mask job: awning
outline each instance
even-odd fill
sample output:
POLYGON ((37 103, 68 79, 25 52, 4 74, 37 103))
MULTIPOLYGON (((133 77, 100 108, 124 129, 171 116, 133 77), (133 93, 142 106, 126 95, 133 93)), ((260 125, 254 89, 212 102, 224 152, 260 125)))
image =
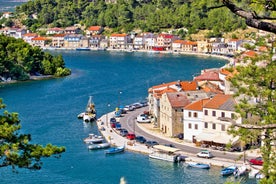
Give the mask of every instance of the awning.
POLYGON ((162 145, 155 145, 152 147, 161 151, 168 152, 175 152, 181 150, 176 148, 175 148, 162 145))
POLYGON ((195 137, 197 141, 205 141, 217 143, 222 144, 229 144, 227 143, 235 144, 239 139, 238 135, 237 137, 233 137, 232 135, 228 135, 227 133, 223 134, 225 133, 214 133, 208 132, 204 132, 200 134, 195 137))

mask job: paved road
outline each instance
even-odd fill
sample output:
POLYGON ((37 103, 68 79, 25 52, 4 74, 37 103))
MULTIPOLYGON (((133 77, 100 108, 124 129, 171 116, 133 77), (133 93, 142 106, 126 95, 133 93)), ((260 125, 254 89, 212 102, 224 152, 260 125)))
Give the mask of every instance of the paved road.
MULTIPOLYGON (((165 137, 161 137, 160 135, 155 134, 149 130, 148 131, 136 122, 136 117, 144 111, 149 107, 142 107, 144 108, 137 109, 133 111, 127 112, 129 113, 122 115, 124 116, 120 118, 120 124, 121 122, 123 128, 127 129, 129 132, 133 132, 137 135, 141 135, 145 137, 148 140, 154 140, 158 142, 160 144, 173 144, 182 151, 191 154, 196 155, 202 148, 197 147, 193 146, 192 147, 190 143, 184 143, 186 142, 180 143, 174 141, 165 137)), ((212 159, 217 160, 223 160, 225 159, 230 160, 234 162, 244 153, 240 152, 238 153, 224 152, 226 151, 211 150, 214 156, 216 156, 212 159)), ((248 156, 247 155, 247 159, 253 158, 248 156)))

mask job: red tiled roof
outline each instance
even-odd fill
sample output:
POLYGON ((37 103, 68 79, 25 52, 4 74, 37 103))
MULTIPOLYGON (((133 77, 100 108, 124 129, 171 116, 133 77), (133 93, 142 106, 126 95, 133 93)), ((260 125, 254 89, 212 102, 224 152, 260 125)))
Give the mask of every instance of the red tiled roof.
POLYGON ((176 40, 174 41, 173 42, 173 43, 177 43, 184 44, 186 42, 183 40, 176 40))
POLYGON ((168 38, 173 38, 173 35, 169 34, 159 34, 159 37, 168 38))
POLYGON ((209 102, 210 99, 209 98, 207 99, 202 99, 192 103, 186 106, 185 109, 187 110, 202 111, 203 108, 206 103, 209 102))
POLYGON ((180 82, 182 90, 185 91, 196 91, 198 88, 197 82, 195 81, 182 81, 180 82))
POLYGON ((90 31, 99 31, 101 28, 101 26, 91 26, 87 29, 90 31))
POLYGON ((205 108, 217 109, 231 98, 233 97, 230 95, 218 94, 215 96, 209 101, 204 105, 204 109, 205 108))
POLYGON ((126 34, 120 34, 116 33, 118 34, 115 33, 110 35, 112 36, 110 37, 124 37, 128 35, 126 34))
POLYGON ((64 29, 56 27, 52 28, 47 29, 50 31, 63 31, 64 29))
POLYGON ((167 93, 167 96, 170 103, 172 107, 177 108, 181 107, 185 107, 186 105, 190 104, 190 102, 186 95, 182 92, 176 92, 174 93, 167 93))
POLYGON ((52 36, 54 37, 63 37, 67 34, 56 34, 54 35, 52 36))
POLYGON ((205 80, 210 81, 220 81, 219 76, 219 75, 218 71, 205 71, 204 73, 194 78, 194 80, 201 81, 205 80))
POLYGON ((36 33, 27 33, 22 36, 27 37, 35 37, 39 35, 36 33))
POLYGON ((247 51, 242 54, 249 57, 253 57, 257 56, 257 53, 255 51, 249 50, 251 51, 247 51))
POLYGON ((31 39, 33 40, 31 41, 44 41, 49 40, 47 38, 43 37, 36 37, 31 39))
POLYGON ((184 45, 197 45, 197 42, 187 41, 185 41, 184 45))

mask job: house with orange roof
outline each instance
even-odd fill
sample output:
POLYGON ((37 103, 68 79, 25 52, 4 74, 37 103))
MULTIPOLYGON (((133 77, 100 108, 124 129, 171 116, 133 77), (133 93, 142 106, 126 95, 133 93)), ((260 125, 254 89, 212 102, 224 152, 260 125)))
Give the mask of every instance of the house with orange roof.
POLYGON ((197 81, 199 86, 201 86, 207 82, 207 81, 213 83, 217 85, 222 81, 219 77, 219 69, 204 69, 206 70, 202 70, 200 75, 195 77, 194 78, 195 81, 197 81))
POLYGON ((202 94, 196 94, 196 91, 198 91, 198 86, 196 81, 183 81, 177 80, 179 81, 175 81, 154 86, 148 89, 148 98, 149 110, 150 114, 154 117, 154 120, 155 126, 160 127, 160 108, 161 104, 160 103, 160 99, 164 93, 169 93, 184 92, 189 96, 188 99, 193 100, 194 100, 196 96, 203 98, 207 96, 202 97, 202 94))
POLYGON ((52 40, 51 47, 60 48, 60 47, 64 47, 64 37, 67 35, 63 34, 56 34, 52 36, 52 40))
POLYGON ((159 127, 162 132, 165 136, 172 137, 174 137, 180 133, 183 133, 183 111, 184 107, 191 103, 184 92, 173 92, 169 93, 165 93, 161 96, 160 101, 160 123, 159 127))
POLYGON ((75 26, 70 26, 72 27, 67 27, 64 29, 64 33, 67 34, 80 34, 81 33, 81 29, 80 28, 75 26))
POLYGON ((232 125, 231 120, 235 119, 236 123, 241 124, 242 120, 239 114, 235 112, 235 106, 237 103, 235 99, 234 99, 232 95, 217 94, 207 102, 204 104, 202 109, 203 113, 202 125, 202 129, 200 134, 194 136, 193 140, 196 140, 197 143, 204 144, 219 146, 224 146, 229 143, 233 145, 238 143, 238 137, 234 137, 230 135, 228 135, 227 131, 230 127, 232 125))
POLYGON ((182 51, 182 48, 185 41, 183 40, 174 40, 172 44, 172 49, 174 52, 178 52, 182 51))
POLYGON ((23 40, 28 43, 31 44, 33 38, 38 37, 38 34, 36 33, 27 33, 23 35, 23 40))
POLYGON ((86 32, 86 36, 89 37, 93 36, 94 35, 98 35, 102 33, 104 29, 103 28, 102 26, 91 26, 84 32, 86 32))
POLYGON ((32 38, 31 41, 31 45, 33 46, 44 47, 48 44, 50 40, 48 38, 44 37, 34 37, 36 38, 32 38))
POLYGON ((167 34, 164 33, 160 34, 157 36, 157 41, 155 46, 159 48, 163 48, 163 50, 170 50, 172 49, 172 45, 173 41, 179 39, 177 36, 171 34, 167 34))
POLYGON ((229 70, 225 68, 221 68, 219 71, 219 77, 221 81, 221 83, 219 83, 219 88, 224 91, 224 94, 234 94, 233 88, 232 90, 230 83, 231 84, 229 80, 231 78, 237 73, 237 71, 235 68, 233 71, 229 71, 229 70))
POLYGON ((206 103, 211 99, 209 98, 204 98, 206 99, 201 99, 191 103, 184 107, 183 118, 183 127, 184 141, 187 142, 191 142, 196 143, 195 135, 196 136, 203 132, 203 108, 206 103))
POLYGON ((208 40, 198 40, 197 43, 197 51, 200 53, 211 53, 212 51, 212 43, 208 40))
POLYGON ((119 33, 115 34, 116 33, 112 34, 111 34, 109 38, 109 44, 111 48, 116 49, 126 49, 128 44, 130 41, 130 36, 127 34, 117 34, 119 33))
POLYGON ((182 46, 182 51, 187 52, 197 52, 198 48, 197 50, 198 45, 197 42, 191 41, 184 41, 183 45, 182 46))

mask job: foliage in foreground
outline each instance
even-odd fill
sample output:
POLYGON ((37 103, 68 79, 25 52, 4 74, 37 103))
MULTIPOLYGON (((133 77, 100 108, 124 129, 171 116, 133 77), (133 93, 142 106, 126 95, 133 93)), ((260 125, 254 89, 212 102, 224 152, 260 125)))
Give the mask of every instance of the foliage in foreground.
POLYGON ((6 106, 3 104, 3 100, 0 98, 0 109, 4 113, 0 115, 0 167, 6 167, 10 166, 14 169, 19 168, 24 168, 36 170, 40 169, 42 165, 41 158, 51 157, 53 155, 59 156, 63 152, 65 152, 65 147, 60 147, 49 144, 45 146, 38 144, 30 144, 31 139, 31 135, 27 134, 20 134, 19 131, 21 128, 20 122, 18 118, 18 113, 9 113, 8 111, 4 110, 6 106))
POLYGON ((4 79, 10 78, 13 80, 21 80, 21 81, 29 79, 31 75, 53 75, 57 77, 65 76, 71 74, 71 71, 67 68, 65 68, 65 64, 63 59, 61 55, 55 56, 43 51, 38 47, 33 47, 21 39, 16 39, 12 37, 8 37, 0 34, 0 76, 6 78, 4 79))

